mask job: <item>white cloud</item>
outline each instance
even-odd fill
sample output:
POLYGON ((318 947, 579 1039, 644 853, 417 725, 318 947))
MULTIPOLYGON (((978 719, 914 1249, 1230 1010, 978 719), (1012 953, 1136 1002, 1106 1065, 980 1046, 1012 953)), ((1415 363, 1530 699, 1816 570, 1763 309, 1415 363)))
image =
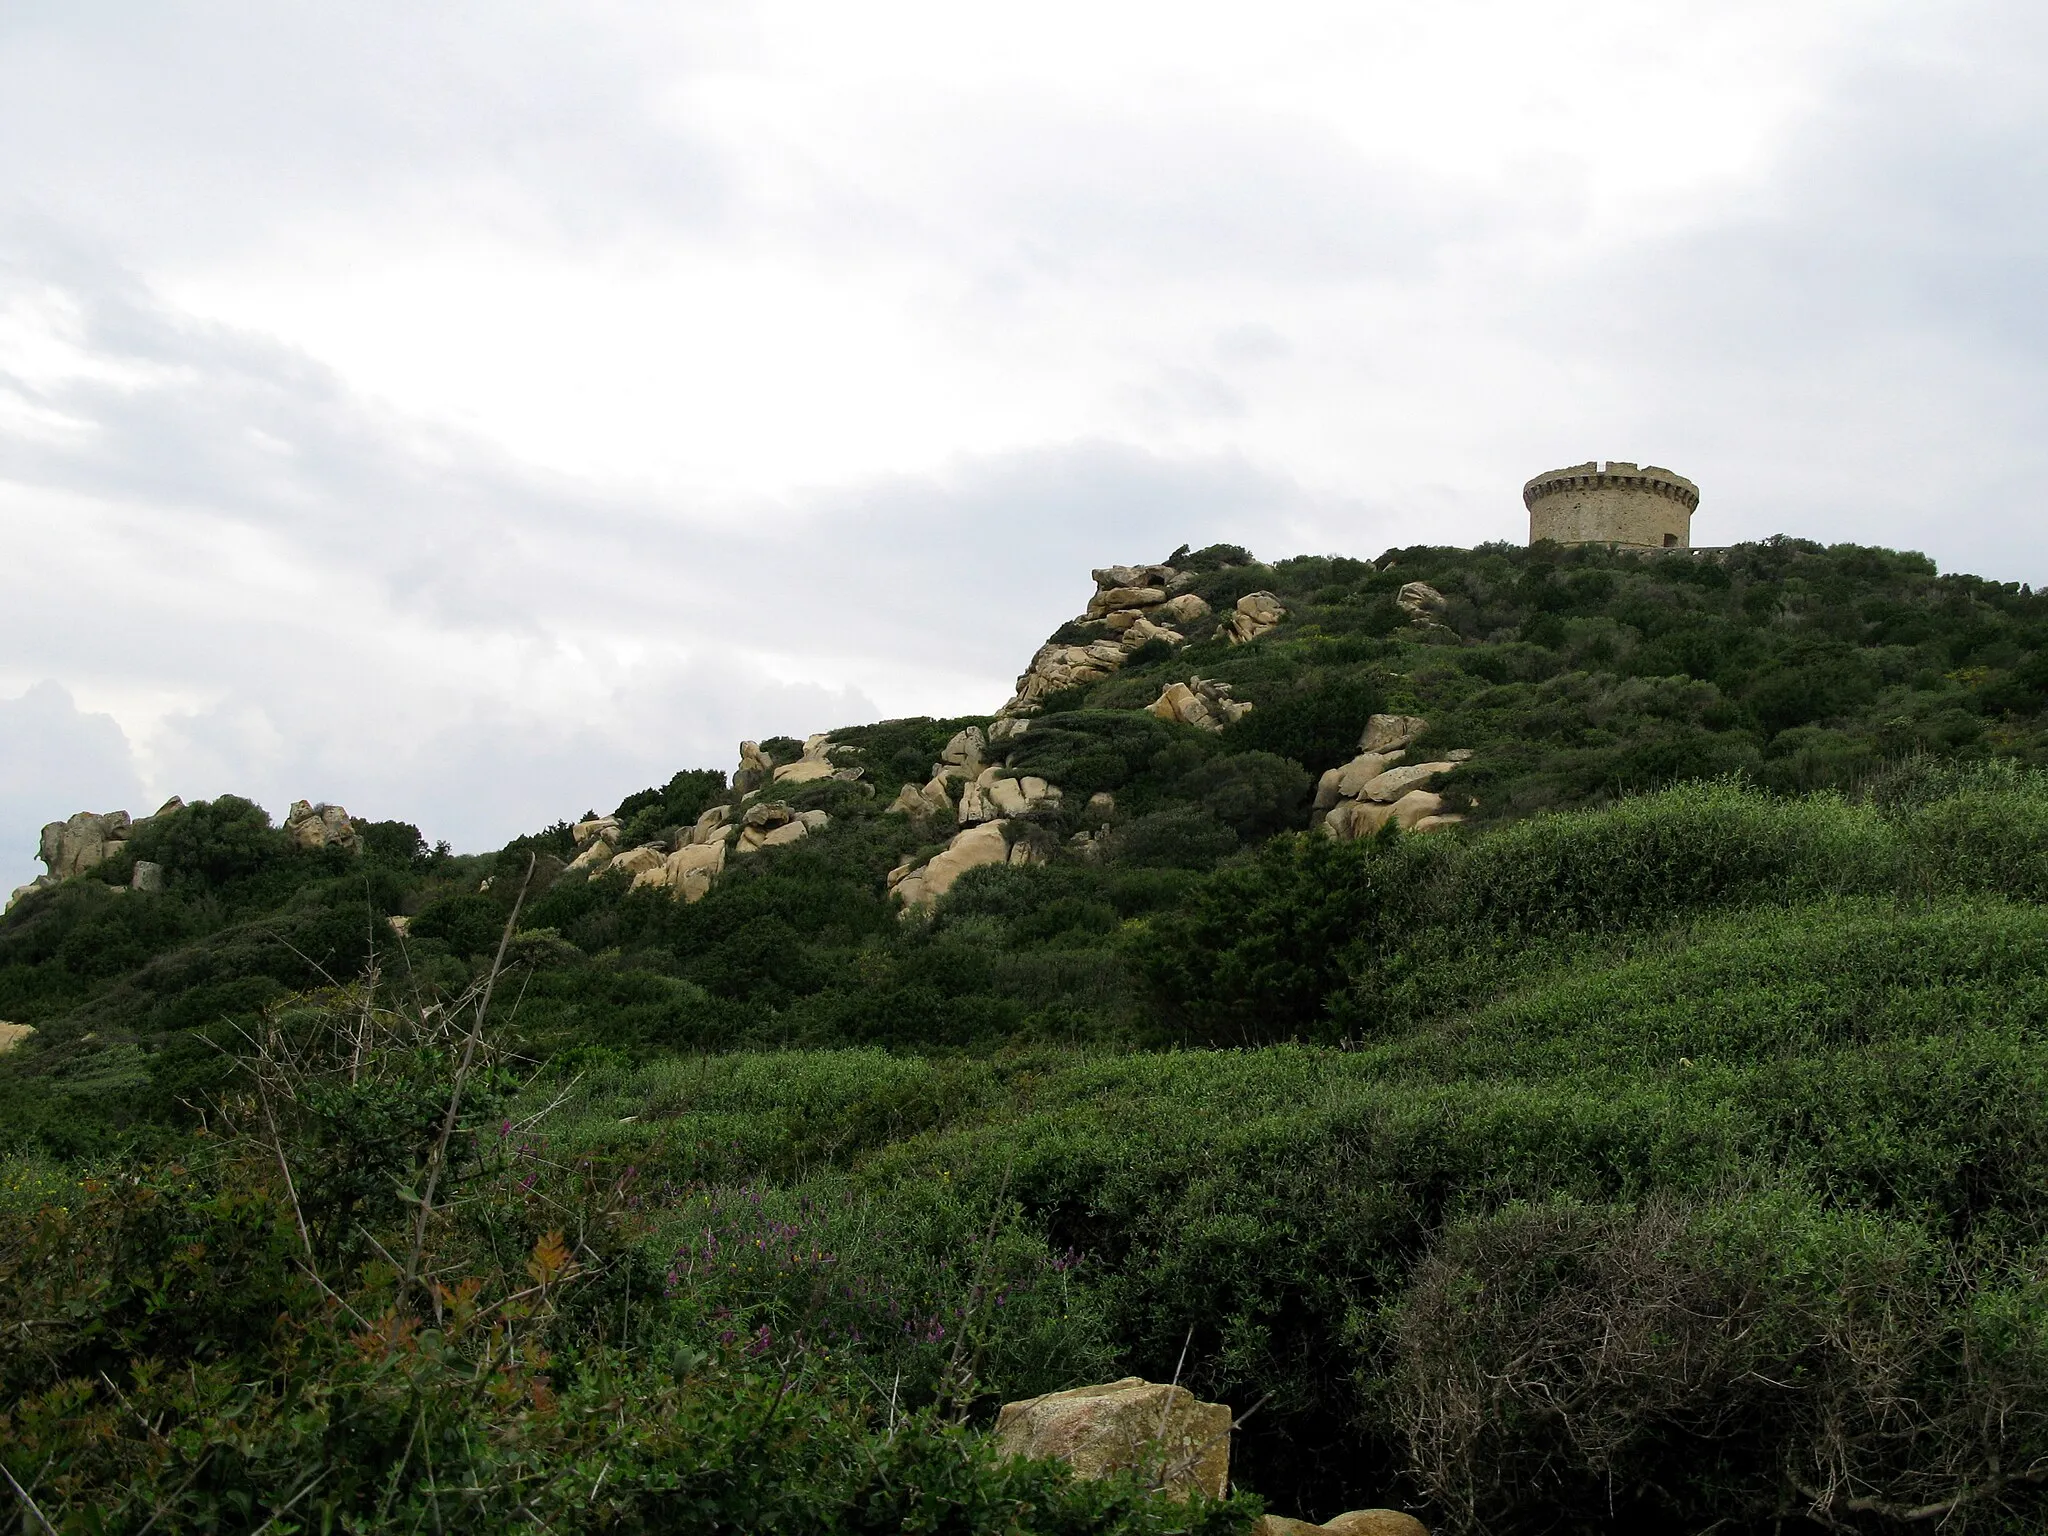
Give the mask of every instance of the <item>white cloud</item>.
MULTIPOLYGON (((2012 0, 1929 9, 1886 0, 1689 0, 1650 11, 1615 0, 1457 0, 1431 7, 1046 4, 1023 16, 906 0, 858 9, 784 0, 710 10, 649 3, 218 8, 67 0, 0 13, 0 693, 52 684, 115 727, 47 737, 133 774, 137 797, 239 790, 272 805, 322 796, 474 846, 606 801, 688 764, 729 766, 736 739, 891 714, 992 708, 1045 632, 1081 605, 1087 567, 1223 537, 1272 553, 1520 536, 1519 482, 1547 465, 1607 455, 1668 463, 1703 483, 1702 540, 1788 532, 1912 545, 2005 579, 2048 580, 2048 536, 2028 509, 2042 470, 2045 22, 2012 0)), ((90 803, 46 775, 36 822, 90 803)))

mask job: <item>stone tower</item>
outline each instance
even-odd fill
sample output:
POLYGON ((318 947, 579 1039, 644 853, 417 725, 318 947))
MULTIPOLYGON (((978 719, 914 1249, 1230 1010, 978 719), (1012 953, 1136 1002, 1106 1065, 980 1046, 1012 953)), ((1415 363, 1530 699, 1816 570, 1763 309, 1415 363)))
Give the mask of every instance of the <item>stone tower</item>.
POLYGON ((1526 482, 1523 495, 1530 517, 1530 543, 1548 539, 1563 544, 1599 543, 1631 548, 1690 548, 1690 522, 1699 500, 1699 490, 1691 481, 1659 467, 1614 461, 1603 464, 1593 462, 1546 472, 1526 482))

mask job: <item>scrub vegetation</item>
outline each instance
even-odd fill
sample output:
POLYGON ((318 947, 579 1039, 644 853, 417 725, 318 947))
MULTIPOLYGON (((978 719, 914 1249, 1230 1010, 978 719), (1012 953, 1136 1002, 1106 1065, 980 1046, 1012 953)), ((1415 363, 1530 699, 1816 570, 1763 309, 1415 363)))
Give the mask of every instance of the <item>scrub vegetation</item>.
MULTIPOLYGON (((1290 618, 1252 644, 1166 647, 1034 719, 1011 764, 1064 790, 1047 863, 970 870, 925 918, 890 905, 885 873, 953 828, 879 811, 967 721, 893 721, 834 732, 865 776, 788 790, 830 827, 729 863, 701 902, 551 870, 573 850, 566 821, 483 856, 432 849, 404 823, 363 824, 360 856, 293 848, 256 806, 227 797, 157 818, 119 860, 19 902, 0 925, 0 1015, 37 1031, 0 1060, 0 1463, 54 1529, 1244 1531, 1261 1501, 1305 1518, 1389 1503, 1457 1532, 2039 1531, 2048 1509, 2048 600, 1890 552, 1780 541, 1718 553, 1398 550, 1379 561, 1181 559, 1213 605, 1271 590, 1290 618), (1241 1412, 1232 1502, 1191 1504, 994 1455, 984 1431, 1001 1401, 1096 1380, 1174 1374, 1241 1412), (1310 790, 1377 710, 1426 716, 1422 754, 1473 749, 1445 789, 1468 821, 1452 831, 1338 843, 1308 828, 1310 790), (1190 675, 1226 680, 1254 712, 1218 734, 1157 720, 1138 707, 1190 675), (1417 631, 1391 597, 1416 579, 1446 595, 1445 630, 1417 631), (1066 850, 1096 791, 1117 803, 1088 857, 1066 850), (162 893, 124 891, 131 856, 165 866, 162 893)), ((719 775, 691 770, 618 806, 648 836, 731 797, 719 775)))

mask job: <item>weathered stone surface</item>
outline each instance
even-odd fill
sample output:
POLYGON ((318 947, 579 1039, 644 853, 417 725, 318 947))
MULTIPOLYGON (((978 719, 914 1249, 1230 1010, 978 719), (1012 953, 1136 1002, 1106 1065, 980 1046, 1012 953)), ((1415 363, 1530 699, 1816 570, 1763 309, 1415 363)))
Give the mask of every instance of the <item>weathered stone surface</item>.
POLYGON ((998 770, 993 766, 986 768, 963 786, 955 816, 963 827, 991 820, 998 815, 991 793, 998 770))
POLYGON ((1124 630, 1122 643, 1126 650, 1133 650, 1155 639, 1177 646, 1183 643, 1183 636, 1179 631, 1153 622, 1141 615, 1124 630))
POLYGON ((1358 800, 1341 800, 1330 810, 1319 825, 1325 835, 1340 841, 1368 838, 1376 834, 1392 814, 1392 807, 1358 800))
POLYGON ((1099 791, 1091 794, 1084 808, 1084 815, 1090 823, 1099 824, 1108 822, 1114 815, 1116 804, 1114 795, 1107 791, 1099 791))
POLYGON ((78 812, 65 821, 47 824, 40 831, 38 858, 47 866, 49 880, 54 883, 81 874, 120 851, 131 831, 131 818, 125 810, 100 813, 78 812))
POLYGON ((980 728, 969 726, 954 735, 946 744, 941 753, 942 763, 964 769, 970 777, 980 772, 984 766, 987 740, 980 728))
POLYGON ((1254 1536, 1429 1536, 1428 1529, 1413 1517, 1402 1512, 1385 1509, 1349 1511, 1321 1524, 1273 1514, 1265 1515, 1254 1529, 1254 1536))
POLYGON ((732 806, 720 804, 707 809, 697 820, 685 837, 686 844, 702 844, 716 841, 722 843, 731 835, 732 806))
POLYGON ((1382 752, 1407 747, 1427 729, 1428 721, 1422 717, 1393 714, 1374 714, 1369 718, 1359 744, 1361 752, 1382 752))
POLYGON ((0 1055, 8 1051, 37 1032, 32 1026, 4 1021, 0 1021, 0 1055))
POLYGON ((1337 770, 1337 793, 1341 798, 1354 799, 1363 797, 1366 786, 1397 765, 1403 755, 1401 751, 1363 753, 1337 770))
POLYGON ((1409 792, 1392 803, 1392 819, 1405 830, 1411 830, 1419 820, 1434 816, 1439 812, 1443 804, 1442 796, 1426 790, 1416 789, 1409 792))
POLYGON ((796 761, 772 769, 772 781, 799 784, 839 776, 831 760, 832 744, 828 735, 820 733, 806 738, 801 757, 796 761))
POLYGON ((1100 641, 1084 647, 1050 642, 1038 650, 1025 673, 1017 679, 1016 692, 1000 713, 1009 716, 1032 713, 1041 707, 1043 698, 1066 689, 1100 681, 1122 665, 1124 653, 1114 641, 1100 641))
POLYGON ((1413 823, 1409 830, 1419 834, 1430 833, 1455 825, 1462 824, 1465 819, 1461 814, 1432 814, 1420 818, 1413 823))
POLYGON ((1441 592, 1426 583, 1417 581, 1402 585, 1396 597, 1396 605, 1415 621, 1438 621, 1447 609, 1447 601, 1441 592))
POLYGON ((1007 1454, 1064 1460, 1080 1478, 1099 1478, 1116 1472, 1133 1471, 1150 1483, 1182 1496, 1198 1490, 1218 1499, 1227 1491, 1232 1411, 1225 1405, 1198 1401, 1187 1389, 1128 1377, 1116 1382, 1055 1393, 1003 1405, 994 1431, 998 1446, 1007 1454))
POLYGON ((591 872, 608 866, 617 851, 610 840, 600 837, 583 848, 567 866, 567 872, 591 872))
POLYGON ((616 855, 607 868, 609 872, 617 872, 636 877, 644 872, 661 868, 664 862, 664 852, 650 845, 643 845, 616 855))
POLYGON ((1141 566, 1112 566, 1093 570, 1090 574, 1100 592, 1119 588, 1168 587, 1180 574, 1170 565, 1156 564, 1141 566))
POLYGON ((1144 609, 1163 603, 1168 595, 1162 587, 1117 586, 1099 591, 1089 602, 1086 611, 1089 617, 1099 617, 1118 609, 1144 609))
POLYGON ((1171 598, 1154 610, 1150 616, 1154 621, 1182 626, 1190 624, 1210 614, 1212 608, 1203 598, 1193 593, 1184 593, 1171 598))
POLYGON ((592 842, 600 839, 615 844, 619 841, 621 826, 619 818, 615 816, 604 816, 578 822, 572 829, 572 836, 575 846, 579 851, 585 848, 592 842))
POLYGON ((1419 788, 1435 777, 1454 771, 1457 765, 1447 762, 1432 762, 1391 768, 1362 784, 1358 798, 1384 803, 1392 803, 1413 789, 1419 788))
POLYGON ((282 829, 299 847, 311 849, 333 846, 354 854, 361 851, 360 839, 344 807, 324 804, 317 805, 301 800, 293 803, 282 829))
POLYGON ((655 868, 642 871, 634 878, 634 888, 647 887, 666 890, 687 902, 699 900, 708 892, 716 876, 723 870, 728 845, 722 840, 688 844, 671 853, 655 868))
POLYGON ((1404 1512, 1381 1508, 1350 1511, 1339 1515, 1324 1523, 1320 1528, 1337 1536, 1429 1536, 1428 1528, 1416 1518, 1404 1512))
POLYGON ((164 887, 165 868, 161 863, 138 859, 133 866, 130 883, 131 889, 142 892, 161 892, 164 887))
POLYGON ((1046 855, 1038 844, 1028 839, 1020 839, 1009 846, 1008 863, 1013 866, 1042 864, 1046 862, 1046 855))
POLYGON ((957 833, 947 848, 922 867, 891 872, 892 890, 907 907, 926 907, 945 893, 967 869, 1008 861, 1008 845, 1005 822, 996 819, 957 833))
POLYGON ((733 778, 733 789, 740 794, 751 793, 769 781, 774 771, 773 761, 754 740, 741 741, 738 766, 733 778))
POLYGON ((1261 591, 1240 598, 1231 614, 1227 615, 1218 632, 1233 644, 1245 643, 1276 627, 1285 618, 1286 610, 1273 593, 1261 591))
POLYGON ((1027 816, 1039 811, 1057 809, 1061 798, 1060 791, 1035 775, 1020 778, 999 778, 992 781, 983 792, 984 800, 993 806, 997 814, 1007 817, 1027 816))
MULTIPOLYGON (((734 854, 750 854, 765 846, 781 846, 798 840, 807 835, 814 825, 787 805, 779 802, 765 802, 749 808, 742 817, 738 834, 731 847, 734 854), (800 830, 788 831, 792 826, 800 830)), ((820 815, 824 813, 804 813, 808 815, 820 815)))
POLYGON ((1026 734, 1030 724, 1029 717, 1006 717, 993 720, 987 730, 987 742, 992 743, 1004 743, 1026 734))
POLYGON ((1166 686, 1157 700, 1146 709, 1155 716, 1209 730, 1219 730, 1250 712, 1252 705, 1232 699, 1229 685, 1196 677, 1187 683, 1173 683, 1166 686))

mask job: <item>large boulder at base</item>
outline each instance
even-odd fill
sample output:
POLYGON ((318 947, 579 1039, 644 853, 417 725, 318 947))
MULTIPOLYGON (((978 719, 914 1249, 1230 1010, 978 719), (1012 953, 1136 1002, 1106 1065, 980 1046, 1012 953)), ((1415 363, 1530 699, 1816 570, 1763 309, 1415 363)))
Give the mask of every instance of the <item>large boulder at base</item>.
POLYGON ((890 874, 890 891, 902 902, 907 913, 911 908, 928 907, 941 896, 969 869, 985 865, 1007 863, 1009 855, 1006 821, 989 821, 956 834, 946 849, 921 867, 900 866, 890 874))
POLYGON ((1209 604, 1196 593, 1182 593, 1160 605, 1150 616, 1155 622, 1185 626, 1209 615, 1212 610, 1209 604))
POLYGON ((1385 752, 1407 747, 1428 728, 1427 718, 1395 714, 1377 713, 1370 716, 1360 740, 1359 750, 1364 753, 1385 752))
POLYGON ((313 804, 302 800, 293 802, 282 829, 299 847, 310 849, 334 847, 350 853, 361 853, 361 841, 346 810, 337 805, 313 804))
POLYGON ((1430 1536, 1427 1528, 1412 1515, 1389 1509, 1366 1509, 1349 1511, 1321 1524, 1271 1514, 1263 1516, 1252 1536, 1430 1536))
POLYGON ((1098 1478, 1120 1472, 1135 1472, 1149 1484, 1183 1497, 1197 1491, 1219 1499, 1227 1492, 1232 1414, 1226 1405, 1202 1402, 1186 1389, 1130 1377, 1112 1383, 1069 1390, 1003 1405, 994 1431, 998 1446, 1007 1454, 1064 1460, 1080 1478, 1098 1478))
POLYGON ((164 887, 165 867, 160 863, 144 860, 136 860, 131 873, 130 888, 137 891, 151 893, 161 892, 164 887))
POLYGON ((1232 644, 1240 644, 1252 640, 1274 628, 1284 619, 1287 610, 1271 592, 1260 591, 1240 598, 1217 632, 1232 644))

